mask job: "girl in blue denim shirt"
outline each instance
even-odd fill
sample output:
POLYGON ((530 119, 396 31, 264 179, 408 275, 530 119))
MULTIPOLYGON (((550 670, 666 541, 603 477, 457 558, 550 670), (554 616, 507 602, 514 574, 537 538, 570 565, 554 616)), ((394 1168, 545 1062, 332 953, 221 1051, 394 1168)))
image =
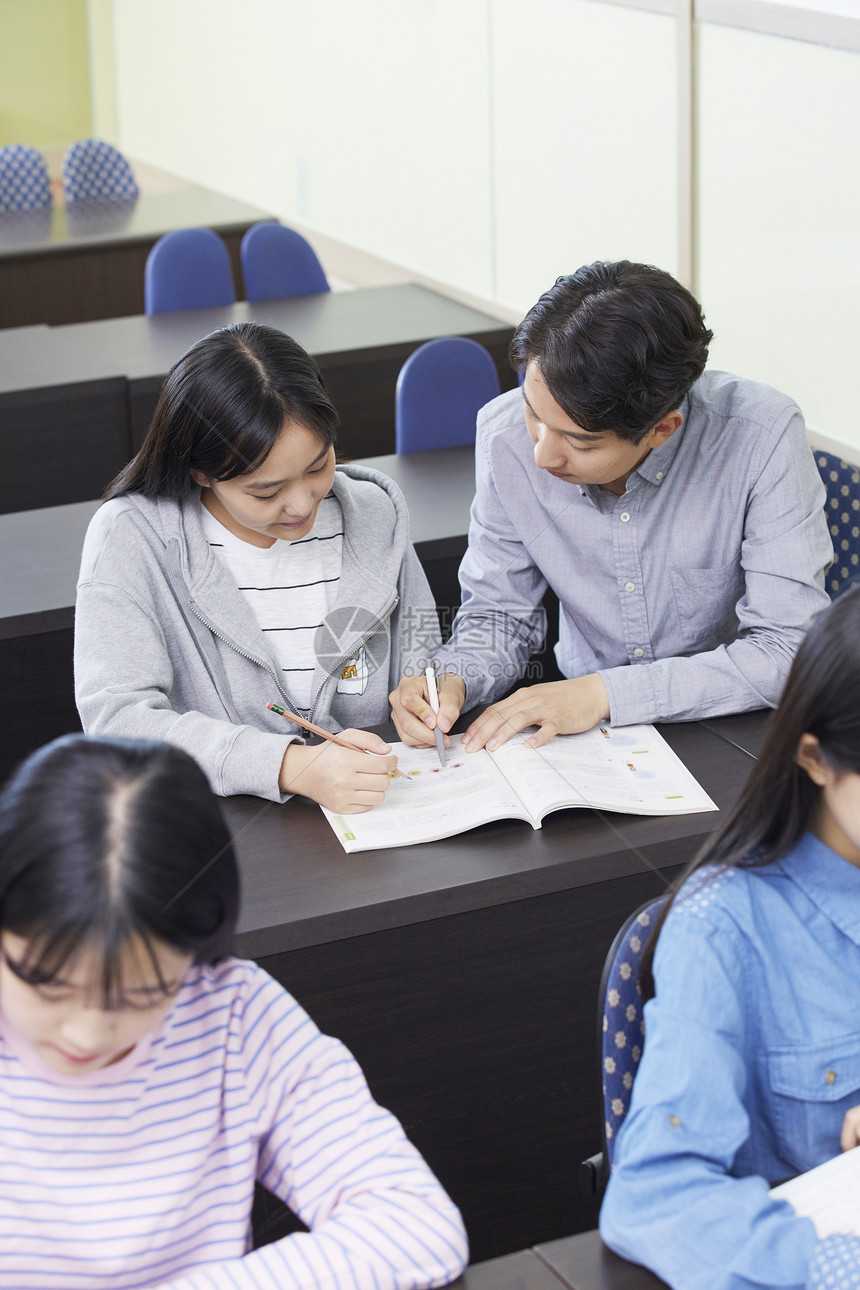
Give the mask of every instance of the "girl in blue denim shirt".
POLYGON ((770 1195, 770 1187, 860 1142, 860 717, 860 589, 846 594, 817 620, 800 648, 755 768, 736 805, 697 857, 659 925, 642 973, 646 1042, 629 1112, 618 1137, 612 1174, 600 1219, 602 1237, 618 1253, 650 1268, 678 1290, 748 1290, 752 1287, 860 1286, 860 1237, 845 1235, 819 1240, 812 1222, 770 1195))

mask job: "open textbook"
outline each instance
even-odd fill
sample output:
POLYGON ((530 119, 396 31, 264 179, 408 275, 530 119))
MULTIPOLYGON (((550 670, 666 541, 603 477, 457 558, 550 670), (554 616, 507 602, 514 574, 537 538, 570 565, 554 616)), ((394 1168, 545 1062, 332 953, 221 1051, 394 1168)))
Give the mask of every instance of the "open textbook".
POLYGON ((652 725, 619 727, 601 726, 580 734, 556 736, 538 750, 524 746, 530 730, 518 734, 494 753, 463 751, 459 736, 452 736, 443 769, 435 749, 413 749, 399 743, 391 744, 406 779, 393 778, 383 803, 366 813, 346 816, 322 808, 346 852, 413 844, 449 837, 498 819, 522 819, 538 829, 545 814, 567 807, 591 807, 617 812, 648 815, 679 814, 718 809, 652 725))
POLYGON ((785 1183, 771 1189, 772 1197, 789 1201, 798 1216, 811 1218, 819 1240, 834 1234, 860 1235, 860 1149, 855 1148, 839 1155, 785 1183))

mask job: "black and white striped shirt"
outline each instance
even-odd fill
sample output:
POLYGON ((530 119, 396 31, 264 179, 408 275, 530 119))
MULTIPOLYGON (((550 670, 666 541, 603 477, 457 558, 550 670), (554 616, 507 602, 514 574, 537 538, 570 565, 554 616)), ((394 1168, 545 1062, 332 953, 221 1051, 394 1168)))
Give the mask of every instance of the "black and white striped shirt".
POLYGON ((256 547, 231 533, 201 504, 201 518, 205 537, 236 582, 273 651, 281 671, 284 688, 298 709, 308 711, 312 702, 312 680, 315 663, 314 641, 316 632, 336 601, 342 561, 343 522, 341 505, 331 493, 321 501, 311 533, 293 542, 278 538, 269 549, 256 547))

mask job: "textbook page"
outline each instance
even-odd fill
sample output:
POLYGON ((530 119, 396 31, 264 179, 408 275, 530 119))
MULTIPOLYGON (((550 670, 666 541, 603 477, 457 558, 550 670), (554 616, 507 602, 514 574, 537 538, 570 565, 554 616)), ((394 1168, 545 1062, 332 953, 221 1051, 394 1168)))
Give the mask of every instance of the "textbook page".
POLYGON ((772 1197, 789 1201, 798 1216, 811 1218, 819 1239, 835 1234, 860 1235, 860 1149, 856 1148, 839 1155, 819 1166, 770 1190, 772 1197))
POLYGON ((392 778, 384 801, 367 813, 343 816, 321 807, 346 852, 432 841, 459 834, 486 823, 507 818, 527 820, 537 830, 547 812, 565 807, 590 807, 626 813, 667 815, 718 809, 652 725, 613 728, 606 726, 576 735, 557 736, 537 750, 524 747, 529 730, 515 736, 497 752, 464 753, 459 736, 452 736, 444 769, 440 766, 435 748, 415 749, 399 743, 390 744, 407 779, 392 778))
POLYGON ((514 736, 492 756, 533 816, 540 821, 547 813, 565 806, 586 806, 623 813, 666 815, 706 811, 718 809, 656 729, 651 724, 616 727, 602 725, 575 735, 558 735, 536 750, 524 746, 530 729, 514 736))
POLYGON ((539 827, 485 751, 467 755, 461 746, 460 736, 450 736, 445 768, 440 767, 436 747, 417 749, 395 742, 390 745, 398 759, 398 769, 406 774, 408 780, 392 777, 384 801, 368 812, 343 816, 321 807, 346 852, 432 841, 462 833, 485 823, 506 818, 522 819, 539 827))

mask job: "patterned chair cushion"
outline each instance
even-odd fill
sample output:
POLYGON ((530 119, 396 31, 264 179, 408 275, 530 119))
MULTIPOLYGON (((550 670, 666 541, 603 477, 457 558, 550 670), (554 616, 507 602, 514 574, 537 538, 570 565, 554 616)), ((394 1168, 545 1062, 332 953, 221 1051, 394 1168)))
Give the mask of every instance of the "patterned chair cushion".
POLYGON ((72 145, 65 154, 62 169, 64 189, 67 202, 117 197, 134 197, 138 195, 138 188, 129 164, 119 151, 109 143, 96 139, 83 139, 72 145))
POLYGON ((51 187, 46 163, 42 155, 37 149, 25 145, 13 144, 0 148, 0 211, 31 210, 52 205, 51 187))
POLYGON ((825 511, 834 549, 834 562, 826 577, 826 588, 832 599, 845 590, 849 583, 860 577, 860 469, 824 451, 815 450, 815 460, 827 491, 825 511))
POLYGON ((603 1076, 605 1151, 608 1163, 611 1168, 615 1137, 629 1106, 632 1087, 644 1045, 643 1003, 638 981, 640 963, 652 929, 659 917, 665 898, 660 897, 641 908, 621 930, 607 964, 603 1002, 603 1019, 602 1064, 603 1076))

